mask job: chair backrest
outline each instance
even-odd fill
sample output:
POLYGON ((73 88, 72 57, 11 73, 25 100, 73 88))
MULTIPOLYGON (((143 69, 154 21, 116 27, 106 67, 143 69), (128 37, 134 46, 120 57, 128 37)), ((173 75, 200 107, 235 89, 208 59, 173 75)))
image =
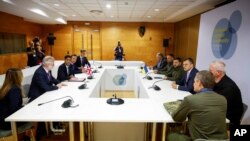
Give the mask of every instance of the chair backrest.
POLYGON ((241 122, 243 118, 245 113, 246 113, 246 112, 248 108, 248 104, 247 106, 244 102, 243 105, 243 113, 241 117, 241 122))
POLYGON ((196 139, 193 141, 229 141, 229 139, 220 140, 216 140, 210 139, 212 140, 206 139, 196 139))

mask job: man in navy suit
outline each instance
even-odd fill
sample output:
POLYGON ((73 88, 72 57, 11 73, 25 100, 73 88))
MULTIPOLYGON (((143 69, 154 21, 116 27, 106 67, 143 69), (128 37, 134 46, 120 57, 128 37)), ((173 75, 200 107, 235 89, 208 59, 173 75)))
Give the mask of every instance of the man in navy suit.
POLYGON ((35 72, 32 79, 30 89, 28 95, 29 99, 30 98, 29 102, 33 101, 35 99, 44 93, 48 91, 57 90, 57 89, 63 87, 61 86, 65 86, 65 84, 61 83, 51 75, 51 71, 54 65, 54 58, 50 56, 46 56, 43 60, 42 64, 35 72))
POLYGON ((84 73, 84 69, 77 67, 76 63, 77 59, 77 55, 73 54, 71 57, 71 63, 74 74, 84 73))
POLYGON ((81 51, 81 55, 77 57, 76 65, 79 69, 83 67, 85 67, 85 65, 88 65, 90 67, 91 66, 86 56, 86 50, 81 50, 80 53, 81 51))
POLYGON ((59 66, 58 71, 57 79, 60 81, 68 80, 72 78, 74 78, 73 64, 72 66, 71 61, 71 57, 70 55, 66 55, 64 58, 64 63, 59 66))
POLYGON ((173 83, 172 86, 172 88, 185 91, 188 91, 193 94, 195 93, 194 90, 193 85, 195 76, 198 71, 194 66, 194 62, 192 58, 187 58, 183 63, 183 68, 186 73, 185 74, 181 80, 173 83))
POLYGON ((165 58, 163 54, 161 53, 157 53, 156 57, 157 59, 157 64, 154 66, 153 67, 154 72, 156 72, 164 70, 165 66, 166 68, 167 63, 165 58))

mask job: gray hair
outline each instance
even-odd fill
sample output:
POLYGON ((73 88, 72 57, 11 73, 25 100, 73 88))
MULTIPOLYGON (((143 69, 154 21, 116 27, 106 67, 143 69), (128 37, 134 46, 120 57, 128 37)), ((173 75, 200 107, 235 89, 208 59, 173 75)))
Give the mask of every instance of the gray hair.
POLYGON ((43 65, 51 63, 53 63, 55 59, 53 58, 55 57, 49 56, 45 56, 42 61, 42 63, 43 65))
POLYGON ((215 69, 217 71, 221 71, 225 73, 226 71, 225 70, 225 66, 226 66, 224 62, 219 60, 215 60, 217 61, 213 61, 211 64, 215 69))
POLYGON ((215 81, 213 76, 211 72, 210 74, 210 72, 206 70, 201 70, 203 71, 199 71, 196 75, 195 78, 196 80, 200 80, 204 88, 210 88, 212 89, 214 87, 215 81))

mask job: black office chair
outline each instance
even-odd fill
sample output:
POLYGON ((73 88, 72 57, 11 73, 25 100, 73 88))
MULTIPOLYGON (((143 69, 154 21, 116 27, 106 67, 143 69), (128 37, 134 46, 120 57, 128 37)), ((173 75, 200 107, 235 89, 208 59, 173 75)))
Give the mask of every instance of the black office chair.
MULTIPOLYGON (((20 134, 25 132, 28 131, 30 132, 30 137, 32 141, 35 141, 35 138, 33 132, 33 128, 34 128, 32 123, 28 122, 30 123, 27 123, 17 128, 17 133, 20 134)), ((14 139, 12 135, 12 130, 4 130, 0 129, 0 141, 13 141, 14 139)))
POLYGON ((247 106, 244 102, 243 105, 243 113, 241 117, 241 122, 248 108, 248 104, 247 106))

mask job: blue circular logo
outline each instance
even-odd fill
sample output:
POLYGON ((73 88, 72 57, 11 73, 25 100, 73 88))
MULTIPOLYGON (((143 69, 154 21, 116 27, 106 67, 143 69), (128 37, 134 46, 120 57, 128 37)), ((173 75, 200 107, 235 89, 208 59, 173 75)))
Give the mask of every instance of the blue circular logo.
POLYGON ((237 43, 237 32, 240 27, 242 19, 242 17, 241 12, 237 10, 232 13, 229 20, 225 18, 219 20, 214 29, 212 36, 212 43, 211 43, 213 55, 217 58, 221 58, 228 59, 232 57, 236 49, 237 43))
POLYGON ((122 86, 126 85, 126 81, 127 75, 125 74, 121 74, 123 75, 115 75, 113 78, 113 83, 118 86, 122 86))

